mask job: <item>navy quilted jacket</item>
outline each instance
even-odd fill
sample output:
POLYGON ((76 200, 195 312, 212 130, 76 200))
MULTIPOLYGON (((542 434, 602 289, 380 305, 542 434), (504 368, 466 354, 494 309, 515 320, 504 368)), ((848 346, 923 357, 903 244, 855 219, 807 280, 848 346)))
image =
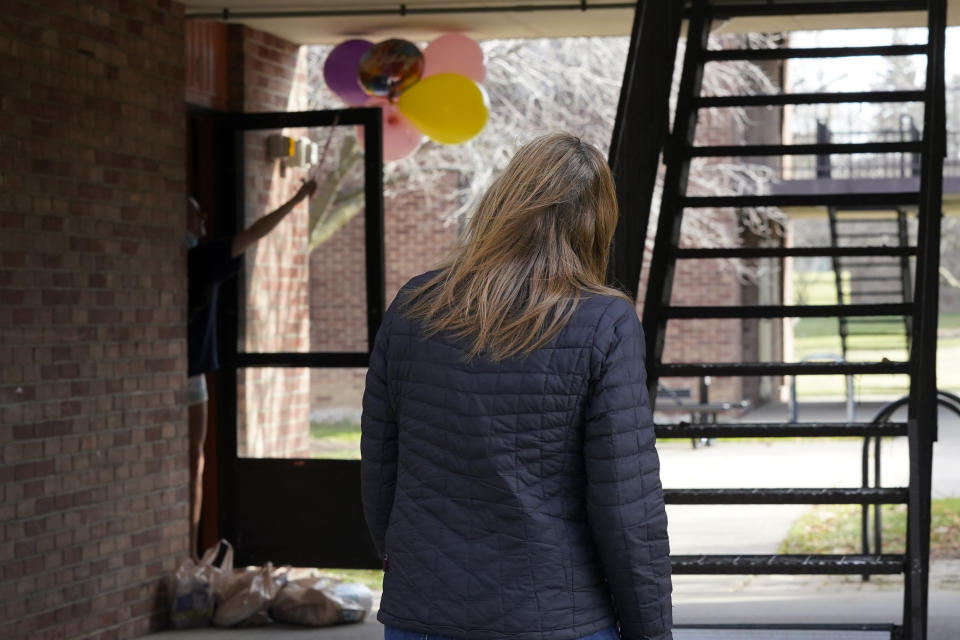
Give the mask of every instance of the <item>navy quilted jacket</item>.
POLYGON ((362 487, 365 516, 376 546, 385 560, 384 590, 378 620, 392 627, 465 639, 572 640, 619 623, 622 639, 671 639, 671 583, 667 528, 651 414, 646 391, 642 329, 633 306, 621 298, 594 296, 584 300, 560 335, 531 354, 494 364, 481 358, 466 362, 463 343, 442 334, 424 338, 418 323, 403 316, 396 301, 388 311, 378 333, 367 376, 362 419, 362 487))

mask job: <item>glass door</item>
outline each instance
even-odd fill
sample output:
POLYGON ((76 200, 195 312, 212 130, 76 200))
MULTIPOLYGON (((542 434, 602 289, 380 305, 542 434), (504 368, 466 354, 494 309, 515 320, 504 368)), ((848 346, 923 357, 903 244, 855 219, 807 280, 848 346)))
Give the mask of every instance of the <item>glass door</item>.
POLYGON ((379 564, 362 515, 359 464, 359 407, 369 354, 384 311, 384 265, 381 124, 379 108, 330 111, 228 115, 218 121, 220 202, 238 232, 282 205, 313 175, 319 184, 313 197, 297 205, 276 228, 244 253, 238 274, 222 288, 220 339, 221 369, 217 377, 219 522, 220 533, 234 544, 238 564, 273 563, 335 568, 379 568, 379 564))

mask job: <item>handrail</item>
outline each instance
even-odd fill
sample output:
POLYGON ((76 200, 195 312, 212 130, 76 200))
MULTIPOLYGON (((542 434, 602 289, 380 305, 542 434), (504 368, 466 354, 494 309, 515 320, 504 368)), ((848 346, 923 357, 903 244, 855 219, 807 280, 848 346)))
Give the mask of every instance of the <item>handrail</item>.
MULTIPOLYGON (((862 488, 869 488, 869 450, 872 437, 874 440, 874 458, 873 487, 878 489, 881 485, 881 438, 877 436, 865 436, 862 448, 861 462, 862 466, 862 488)), ((904 396, 889 403, 880 409, 871 421, 871 426, 889 422, 896 411, 905 406, 909 401, 909 396, 904 396)), ((960 417, 960 396, 944 390, 937 390, 937 404, 947 409, 960 417)), ((869 535, 869 504, 861 504, 861 535, 862 549, 864 554, 870 554, 869 535)), ((874 505, 874 538, 873 553, 882 554, 882 517, 879 505, 874 505)), ((863 574, 863 580, 869 580, 869 574, 863 574)))

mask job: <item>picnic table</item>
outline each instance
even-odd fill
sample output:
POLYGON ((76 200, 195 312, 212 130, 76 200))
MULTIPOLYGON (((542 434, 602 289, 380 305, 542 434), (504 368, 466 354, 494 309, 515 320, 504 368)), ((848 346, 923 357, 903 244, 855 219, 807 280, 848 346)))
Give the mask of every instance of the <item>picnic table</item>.
MULTIPOLYGON (((700 379, 699 399, 694 401, 692 390, 688 388, 679 388, 659 387, 655 408, 656 412, 679 414, 685 414, 689 416, 688 423, 693 424, 716 424, 718 416, 722 412, 736 410, 740 411, 750 408, 752 403, 748 400, 732 401, 709 401, 709 393, 710 379, 708 376, 700 379)), ((691 438, 692 448, 697 448, 700 444, 710 446, 712 438, 691 438)))

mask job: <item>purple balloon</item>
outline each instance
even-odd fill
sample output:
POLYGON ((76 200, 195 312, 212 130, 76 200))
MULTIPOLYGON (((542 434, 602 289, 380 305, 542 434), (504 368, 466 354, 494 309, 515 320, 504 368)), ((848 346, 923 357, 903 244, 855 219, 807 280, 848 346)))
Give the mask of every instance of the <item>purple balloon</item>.
POLYGON ((324 62, 324 78, 329 88, 345 102, 350 105, 362 105, 369 97, 362 89, 358 79, 358 64, 362 56, 373 47, 373 42, 361 39, 351 39, 341 43, 332 50, 324 62))

